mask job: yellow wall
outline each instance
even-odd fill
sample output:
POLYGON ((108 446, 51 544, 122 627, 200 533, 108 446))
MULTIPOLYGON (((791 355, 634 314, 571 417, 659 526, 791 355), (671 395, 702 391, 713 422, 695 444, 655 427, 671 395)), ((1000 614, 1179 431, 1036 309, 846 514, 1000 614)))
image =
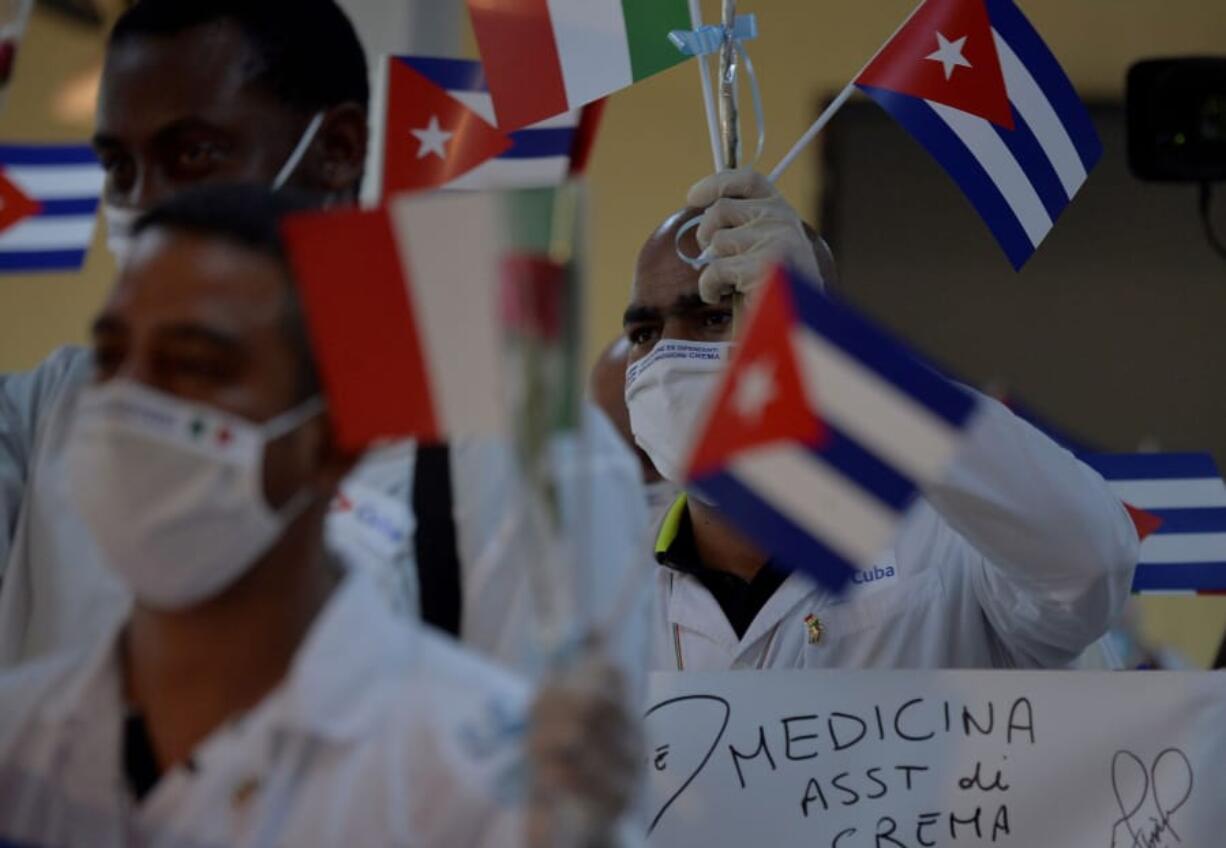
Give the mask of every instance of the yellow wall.
MULTIPOLYGON (((589 302, 589 356, 617 332, 637 247, 656 221, 682 202, 687 187, 710 170, 710 156, 695 67, 686 64, 625 92, 612 100, 591 170, 595 276, 589 302)), ((813 117, 819 100, 841 89, 910 10, 911 0, 741 0, 742 11, 759 13, 762 36, 750 45, 766 98, 768 140, 763 166, 772 166, 813 117)), ((1086 96, 1119 96, 1129 62, 1154 55, 1226 52, 1226 3, 1216 0, 1025 0, 1021 4, 1086 96)), ((14 86, 0 119, 0 139, 86 139, 89 133, 89 115, 79 110, 74 120, 57 114, 57 99, 67 83, 77 83, 99 64, 102 46, 101 35, 36 13, 19 60, 14 86)), ((0 371, 31 366, 59 343, 83 340, 86 323, 102 297, 113 269, 99 242, 82 275, 0 279, 0 371)), ((1212 642, 1226 627, 1226 600, 1164 599, 1146 602, 1150 631, 1189 651, 1200 663, 1209 660, 1212 642)), ((815 209, 819 188, 815 152, 801 157, 780 185, 801 212, 815 209)), ((717 5, 704 3, 709 20, 715 19, 717 5)))

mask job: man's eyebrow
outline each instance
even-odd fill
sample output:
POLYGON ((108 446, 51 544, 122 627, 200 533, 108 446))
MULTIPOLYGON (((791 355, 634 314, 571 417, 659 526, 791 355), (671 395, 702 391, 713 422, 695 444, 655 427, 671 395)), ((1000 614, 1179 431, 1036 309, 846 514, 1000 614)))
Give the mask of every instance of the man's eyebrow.
POLYGON ((125 324, 119 319, 111 315, 102 315, 97 318, 91 326, 91 333, 95 336, 107 334, 117 334, 125 332, 126 328, 125 324))
POLYGON ((659 320, 661 314, 659 310, 653 307, 632 304, 625 311, 623 315, 623 326, 635 323, 640 323, 655 320, 659 320))
POLYGON ((122 146, 122 142, 115 136, 106 133, 98 132, 93 135, 91 139, 91 143, 94 148, 113 148, 122 146))
POLYGON ((180 323, 158 329, 157 334, 161 338, 173 341, 196 342, 237 351, 241 346, 238 338, 230 334, 197 324, 189 323, 180 323))

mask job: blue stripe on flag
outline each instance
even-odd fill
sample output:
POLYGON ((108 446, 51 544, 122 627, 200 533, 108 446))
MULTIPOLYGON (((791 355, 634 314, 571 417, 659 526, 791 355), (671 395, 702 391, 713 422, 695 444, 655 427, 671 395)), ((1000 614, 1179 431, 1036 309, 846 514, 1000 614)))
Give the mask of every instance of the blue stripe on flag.
POLYGON ((22 251, 12 250, 0 251, 0 272, 44 272, 78 270, 84 265, 86 249, 76 250, 42 251, 22 251))
POLYGON ((1064 125, 1075 146, 1087 172, 1091 171, 1102 156, 1103 148, 1091 118, 1074 87, 1050 49, 1017 6, 1012 0, 987 0, 990 21, 994 29, 1010 46, 1032 75, 1064 125))
POLYGON ((1133 454, 1084 454, 1078 457, 1107 480, 1166 480, 1220 478, 1220 474, 1212 456, 1207 453, 1137 453, 1133 454))
POLYGON ((838 347, 915 401, 955 428, 963 426, 977 405, 974 396, 945 378, 917 358, 896 341, 849 309, 838 304, 812 284, 790 274, 790 288, 798 317, 810 329, 838 347))
POLYGON ((1038 194, 1048 214, 1054 223, 1071 202, 1052 163, 1029 126, 1016 108, 1012 108, 1015 129, 1010 131, 993 124, 993 128, 1018 162, 1038 194))
POLYGON ((0 165, 42 165, 53 166, 57 165, 98 164, 98 159, 92 148, 86 145, 0 145, 0 165))
POLYGON ((959 186, 996 237, 1015 269, 1020 269, 1036 250, 1024 228, 992 178, 953 130, 922 100, 882 89, 861 85, 860 89, 872 98, 921 143, 959 186))
POLYGON ((1137 567, 1132 588, 1133 592, 1158 591, 1215 591, 1226 590, 1226 563, 1165 563, 1163 564, 1142 564, 1137 567))
POLYGON ((1205 508, 1149 509, 1144 511, 1161 519, 1162 523, 1154 535, 1205 533, 1226 533, 1226 508, 1203 507, 1205 508))
POLYGON ((442 88, 449 91, 478 92, 488 92, 488 87, 481 63, 473 60, 415 56, 398 56, 397 59, 420 73, 442 88))
POLYGON ((858 569, 791 521, 730 474, 718 473, 692 482, 700 491, 720 505, 721 512, 735 522, 742 532, 764 549, 771 551, 781 566, 813 576, 833 591, 840 592, 858 569))
POLYGON ((845 434, 831 427, 827 423, 829 439, 820 447, 805 446, 818 461, 824 461, 840 474, 848 479, 848 484, 857 486, 897 513, 904 512, 914 499, 917 491, 915 484, 845 434))
POLYGON ((47 200, 39 201, 42 207, 39 217, 64 217, 71 216, 92 215, 96 213, 99 203, 99 197, 82 198, 47 200))
POLYGON ((571 154, 576 132, 574 128, 560 127, 562 128, 528 129, 510 133, 514 146, 497 158, 503 159, 519 159, 567 156, 571 154))

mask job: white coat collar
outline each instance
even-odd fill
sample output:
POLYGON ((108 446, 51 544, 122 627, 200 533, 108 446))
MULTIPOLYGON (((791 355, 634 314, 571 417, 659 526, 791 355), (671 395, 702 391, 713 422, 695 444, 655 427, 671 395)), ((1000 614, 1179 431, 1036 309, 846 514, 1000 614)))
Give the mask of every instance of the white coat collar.
POLYGON ((772 636, 787 635, 777 633, 778 629, 793 626, 800 632, 805 626, 803 618, 797 617, 794 625, 785 619, 796 616, 799 607, 817 591, 814 583, 807 577, 798 572, 791 572, 755 617, 740 643, 742 652, 754 646, 759 640, 772 636))
MULTIPOLYGON (((338 742, 356 739, 379 712, 380 693, 375 687, 404 685, 420 644, 418 625, 397 615, 372 578, 361 570, 350 570, 346 575, 307 633, 292 662, 286 681, 263 700, 276 699, 275 727, 338 742), (379 673, 390 666, 396 673, 379 673)), ((51 723, 89 721, 95 716, 98 705, 110 700, 122 707, 119 655, 120 634, 126 621, 121 621, 91 650, 80 655, 85 660, 39 711, 40 720, 51 723)))

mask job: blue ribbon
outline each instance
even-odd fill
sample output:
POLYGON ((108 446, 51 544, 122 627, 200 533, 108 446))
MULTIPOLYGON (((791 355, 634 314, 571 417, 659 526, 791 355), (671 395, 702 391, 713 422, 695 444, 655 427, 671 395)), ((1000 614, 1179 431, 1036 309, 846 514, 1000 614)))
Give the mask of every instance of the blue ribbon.
MULTIPOLYGON (((756 38, 758 34, 756 14, 735 16, 733 28, 733 39, 748 76, 758 132, 756 151, 751 166, 759 160, 764 149, 765 139, 764 110, 760 87, 752 62, 744 48, 742 42, 756 38)), ((723 42, 724 28, 720 25, 705 25, 693 30, 675 30, 670 32, 668 38, 684 55, 699 57, 700 61, 705 61, 704 57, 720 51, 723 42)), ((682 237, 701 223, 701 216, 688 221, 677 233, 675 247, 678 258, 696 270, 700 270, 714 259, 705 251, 697 257, 690 257, 679 247, 682 237)))
MULTIPOLYGON (((705 25, 693 30, 672 30, 667 37, 686 56, 706 56, 717 52, 722 46, 724 31, 722 25, 705 25)), ((758 34, 756 14, 737 15, 734 20, 733 37, 738 43, 756 38, 758 34)))

